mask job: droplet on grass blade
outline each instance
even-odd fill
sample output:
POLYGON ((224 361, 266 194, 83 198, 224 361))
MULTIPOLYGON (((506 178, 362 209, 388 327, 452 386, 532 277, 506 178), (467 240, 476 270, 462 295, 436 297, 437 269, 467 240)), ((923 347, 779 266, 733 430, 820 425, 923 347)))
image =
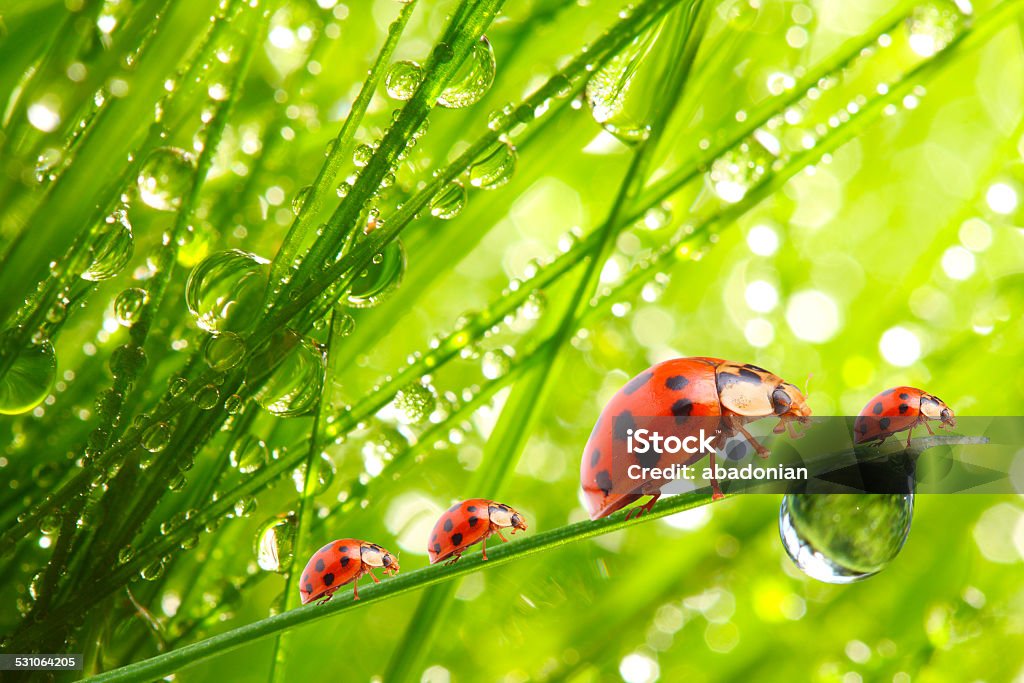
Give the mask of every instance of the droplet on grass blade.
POLYGON ((423 78, 422 69, 420 65, 412 61, 398 61, 390 67, 385 77, 385 87, 388 95, 397 100, 404 101, 412 97, 423 78))
POLYGON ((453 181, 440 190, 430 202, 430 212, 432 216, 445 220, 449 220, 457 216, 465 206, 466 200, 466 191, 463 185, 457 181, 453 181))
POLYGON ((371 262, 353 281, 349 292, 341 303, 356 308, 368 308, 378 305, 394 292, 400 284, 406 269, 406 255, 402 243, 397 239, 388 243, 381 252, 375 255, 371 262))
POLYGON ((294 514, 290 513, 286 515, 278 515, 264 522, 256 536, 256 546, 255 551, 258 566, 263 570, 279 573, 286 573, 291 566, 294 555, 294 543, 297 527, 297 519, 294 514))
POLYGON ((480 100, 493 83, 496 71, 496 61, 492 46, 485 36, 481 36, 480 40, 472 47, 469 54, 449 80, 447 86, 442 92, 437 101, 441 106, 448 108, 460 108, 472 105, 480 100))
POLYGON ((262 311, 262 300, 268 276, 267 261, 256 255, 238 250, 228 250, 208 256, 194 268, 187 281, 185 295, 186 304, 197 325, 203 330, 213 333, 230 331, 243 332, 255 323, 262 311))
POLYGON ((246 474, 252 473, 263 467, 269 459, 269 451, 265 443, 258 438, 250 434, 241 438, 230 452, 229 457, 230 464, 240 472, 246 474))
POLYGON ((474 187, 485 190, 493 190, 505 185, 511 178, 515 170, 517 156, 515 148, 508 141, 498 140, 478 157, 470 168, 469 174, 470 184, 474 187))
POLYGON ((780 535, 786 551, 797 566, 810 577, 828 583, 849 583, 869 577, 884 569, 900 553, 909 532, 914 504, 914 493, 901 494, 788 494, 784 497, 779 516, 780 535))
POLYGON ((437 398, 436 391, 430 386, 416 380, 398 391, 393 402, 394 413, 398 421, 404 424, 415 424, 425 421, 435 409, 437 404, 437 398))
POLYGON ((236 334, 229 332, 209 337, 204 345, 204 357, 208 365, 214 370, 220 372, 225 372, 236 366, 243 358, 246 350, 244 341, 236 334))
POLYGON ((148 303, 149 297, 147 290, 139 288, 128 288, 119 293, 115 300, 114 307, 115 316, 119 324, 129 328, 135 324, 144 306, 148 303))
POLYGON ((18 337, 22 336, 19 329, 13 328, 0 335, 0 349, 5 359, 13 357, 9 362, 10 366, 0 377, 0 415, 17 415, 29 412, 45 399, 56 378, 57 366, 56 355, 49 340, 42 340, 38 343, 19 342, 18 337))
POLYGON ((274 333, 266 346, 253 356, 246 375, 246 382, 255 392, 253 397, 261 407, 277 417, 288 417, 300 415, 309 411, 317 402, 323 387, 326 365, 323 352, 311 341, 285 328, 274 333))
POLYGON ((151 208, 161 211, 175 211, 179 208, 186 194, 190 191, 195 171, 195 161, 192 155, 182 149, 175 147, 162 147, 153 151, 144 163, 137 179, 137 186, 141 200, 151 208))

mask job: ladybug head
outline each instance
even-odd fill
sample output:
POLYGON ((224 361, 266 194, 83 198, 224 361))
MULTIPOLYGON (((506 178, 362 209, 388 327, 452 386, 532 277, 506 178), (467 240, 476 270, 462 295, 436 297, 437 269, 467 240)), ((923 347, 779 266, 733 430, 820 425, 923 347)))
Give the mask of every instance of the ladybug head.
POLYGON ((501 528, 513 528, 513 534, 515 530, 526 530, 527 526, 525 518, 519 513, 510 507, 500 503, 492 503, 489 507, 489 516, 491 523, 501 528))
POLYGON ((773 411, 777 416, 788 416, 792 418, 800 418, 800 422, 807 422, 811 414, 811 410, 807 404, 803 393, 795 386, 787 382, 782 382, 774 388, 771 398, 773 411))
POLYGON ((921 398, 920 411, 926 418, 941 421, 943 426, 956 427, 956 422, 954 413, 942 400, 935 396, 928 394, 923 394, 921 398))
POLYGON ((392 575, 399 571, 399 565, 396 557, 380 546, 375 544, 365 543, 360 547, 360 557, 362 562, 366 565, 376 568, 383 568, 385 574, 392 575))

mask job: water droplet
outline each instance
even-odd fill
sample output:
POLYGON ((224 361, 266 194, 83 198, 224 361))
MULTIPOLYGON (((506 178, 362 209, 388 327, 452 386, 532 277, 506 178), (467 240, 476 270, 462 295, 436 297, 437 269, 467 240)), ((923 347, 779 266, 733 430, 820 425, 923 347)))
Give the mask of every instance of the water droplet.
POLYGON ((215 385, 208 384, 195 393, 193 397, 193 401, 200 410, 208 410, 213 408, 218 404, 219 398, 219 391, 215 385))
POLYGON ((396 418, 403 424, 415 424, 425 421, 437 406, 437 395, 432 387, 417 381, 409 384, 397 392, 393 404, 396 418))
POLYGON ((229 331, 243 332, 256 322, 262 311, 262 301, 267 279, 267 261, 253 254, 238 250, 230 250, 216 253, 206 258, 194 268, 188 279, 185 295, 186 304, 197 325, 202 329, 213 333, 229 331))
POLYGON ((353 161, 354 165, 361 168, 366 166, 372 157, 374 149, 370 145, 366 144, 361 144, 354 149, 353 156, 353 161))
POLYGON ((485 190, 497 189, 507 183, 511 178, 515 169, 517 157, 515 148, 508 141, 498 140, 478 157, 470 168, 469 174, 470 184, 474 187, 485 190))
POLYGON ((29 343, 19 344, 17 338, 20 334, 20 328, 12 328, 0 335, 0 350, 5 358, 13 357, 10 367, 0 377, 0 414, 11 415, 28 412, 42 402, 49 393, 56 377, 56 357, 52 344, 47 340, 34 344, 29 343))
POLYGON ((299 189, 293 198, 291 205, 292 212, 297 216, 301 214, 304 207, 312 191, 312 187, 310 184, 299 189))
POLYGON ((157 453, 163 450, 167 445, 171 436, 171 430, 167 423, 161 422, 156 422, 147 428, 142 434, 140 442, 145 449, 151 453, 157 453))
POLYGON ((495 77, 496 65, 494 52, 486 36, 482 36, 450 79, 447 86, 442 92, 437 101, 441 106, 448 108, 460 108, 472 105, 479 101, 490 87, 495 77))
POLYGON ((917 6, 907 20, 908 43, 911 49, 921 57, 931 57, 949 45, 963 27, 965 17, 951 1, 939 0, 917 6))
POLYGON ((482 374, 488 379, 494 380, 504 375, 510 370, 511 364, 511 358, 508 351, 501 349, 494 349, 484 353, 481 360, 481 366, 482 374))
POLYGON ((185 196, 190 190, 195 169, 195 161, 192 155, 182 149, 174 147, 162 147, 153 151, 143 165, 137 180, 138 194, 144 203, 154 209, 161 211, 176 211, 180 206, 185 196))
POLYGON ((114 307, 115 316, 119 324, 125 327, 130 327, 135 324, 144 306, 148 303, 149 297, 147 290, 139 288, 128 288, 119 293, 115 300, 114 307))
POLYGON ((239 517, 245 517, 252 513, 256 508, 257 505, 256 500, 253 496, 246 496, 235 502, 233 509, 234 516, 239 517))
POLYGON ((741 201, 746 195, 771 169, 775 156, 759 142, 752 137, 714 160, 708 175, 711 186, 717 196, 726 203, 735 203, 741 201))
POLYGON ((134 250, 133 232, 124 210, 118 210, 106 219, 90 249, 91 263, 81 274, 81 278, 90 281, 103 281, 116 276, 125 266, 132 257, 134 250))
POLYGON ((841 584, 861 580, 881 571, 898 555, 908 535, 914 506, 914 494, 788 494, 784 497, 779 516, 780 534, 786 551, 800 569, 809 576, 823 582, 841 584))
POLYGON ((297 519, 294 514, 275 516, 263 523, 256 537, 255 551, 257 558, 257 564, 262 570, 280 573, 285 573, 290 569, 294 556, 294 542, 297 529, 297 519))
MULTIPOLYGON (((326 453, 321 453, 319 461, 316 468, 317 480, 313 493, 315 495, 319 495, 323 493, 329 488, 333 481, 336 470, 334 463, 326 453)), ((303 493, 305 488, 306 472, 306 466, 303 462, 299 467, 292 471, 292 477, 297 493, 303 493)))
POLYGON ((176 377, 169 384, 169 392, 172 397, 177 397, 183 394, 188 389, 188 381, 182 377, 176 377))
POLYGON ((141 578, 148 581, 153 581, 160 577, 163 573, 165 565, 164 558, 160 558, 146 566, 140 571, 141 578))
POLYGON ((243 437, 237 442, 229 455, 230 464, 241 472, 247 474, 255 472, 264 466, 269 461, 269 450, 263 441, 250 434, 243 437))
POLYGON ((386 91, 392 98, 403 101, 410 99, 413 95, 423 78, 422 69, 415 61, 398 61, 390 67, 385 78, 386 91))
POLYGON ((430 208, 430 212, 432 216, 445 220, 451 219, 457 216, 463 208, 466 202, 466 191, 463 185, 457 181, 453 181, 439 191, 431 201, 430 208))
POLYGON ((237 394, 232 394, 225 399, 224 408, 227 413, 231 415, 236 415, 244 408, 244 400, 237 394))
POLYGON ((246 349, 245 344, 241 337, 231 332, 226 332, 208 338, 204 347, 204 357, 208 365, 214 370, 220 372, 225 372, 236 366, 244 357, 246 349))
POLYGON ((255 389, 254 398, 258 404, 269 412, 280 417, 290 417, 308 412, 316 403, 323 387, 326 366, 323 353, 309 340, 285 328, 274 333, 266 346, 253 357, 246 375, 246 384, 255 389))
POLYGON ((137 376, 145 366, 147 361, 146 355, 143 349, 137 346, 130 344, 125 344, 115 349, 112 353, 109 360, 109 366, 112 373, 115 377, 126 378, 131 378, 137 376))
POLYGON ((401 242, 397 239, 388 243, 381 252, 375 255, 370 265, 354 279, 350 291, 343 302, 350 307, 367 308, 375 306, 383 301, 398 288, 404 275, 406 267, 406 254, 401 242))

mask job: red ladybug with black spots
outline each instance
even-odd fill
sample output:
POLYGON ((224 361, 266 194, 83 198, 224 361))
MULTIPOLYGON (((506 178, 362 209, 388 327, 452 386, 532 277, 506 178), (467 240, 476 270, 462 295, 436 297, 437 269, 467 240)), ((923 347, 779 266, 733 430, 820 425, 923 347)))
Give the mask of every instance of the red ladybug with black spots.
POLYGON ((501 533, 501 529, 510 528, 513 534, 518 530, 526 530, 527 526, 525 518, 510 506, 486 499, 478 498, 463 501, 454 505, 442 515, 435 525, 428 543, 428 552, 431 565, 446 560, 451 564, 457 561, 468 547, 477 543, 482 543, 483 560, 487 561, 486 548, 486 539, 495 534, 504 542, 508 541, 501 533))
POLYGON ((379 545, 356 539, 338 539, 324 545, 311 557, 301 575, 300 590, 302 605, 320 599, 321 604, 330 600, 336 590, 345 584, 352 583, 354 599, 358 601, 357 581, 364 575, 369 574, 377 584, 381 581, 373 573, 373 569, 381 568, 386 575, 392 576, 400 571, 397 558, 379 545))
POLYGON ((895 433, 907 430, 907 445, 909 449, 913 429, 920 425, 924 425, 930 434, 935 434, 928 423, 932 420, 940 421, 940 427, 956 427, 955 415, 943 400, 920 389, 906 386, 900 386, 883 391, 870 400, 860 413, 854 424, 855 443, 859 444, 878 440, 879 445, 895 433))
MULTIPOLYGON (((581 482, 586 506, 592 519, 604 518, 647 494, 652 499, 638 509, 640 515, 650 510, 660 495, 660 487, 649 490, 626 477, 627 465, 658 466, 658 454, 646 454, 642 463, 636 454, 627 453, 621 442, 618 446, 630 463, 612 463, 613 444, 624 441, 635 426, 637 418, 676 417, 683 430, 712 425, 716 427, 715 447, 720 450, 727 439, 738 433, 742 434, 763 458, 770 452, 754 439, 744 427, 745 423, 772 416, 781 418, 773 432, 782 434, 788 427, 792 436, 797 437, 792 421, 807 422, 811 413, 804 396, 796 386, 758 366, 709 357, 687 357, 662 362, 633 377, 607 404, 597 421, 584 449, 581 465, 581 482), (689 417, 711 417, 715 420, 684 421, 689 417)), ((689 465, 704 457, 704 453, 698 453, 678 464, 689 465)), ((713 499, 723 497, 717 481, 712 479, 713 499)), ((715 468, 715 453, 709 453, 710 467, 715 468)))

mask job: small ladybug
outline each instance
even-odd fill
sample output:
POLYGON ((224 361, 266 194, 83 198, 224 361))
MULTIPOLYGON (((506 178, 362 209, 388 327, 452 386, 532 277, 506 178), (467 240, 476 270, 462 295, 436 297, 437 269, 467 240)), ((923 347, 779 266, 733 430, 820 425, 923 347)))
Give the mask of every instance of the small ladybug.
POLYGON ((381 582, 373 573, 373 569, 381 567, 386 575, 392 576, 400 571, 396 557, 380 546, 369 542, 350 538, 332 541, 322 547, 311 557, 302 573, 300 587, 301 601, 303 605, 321 598, 320 604, 329 601, 337 589, 349 583, 353 583, 354 600, 359 600, 357 582, 364 575, 369 574, 377 584, 381 582))
POLYGON ((428 544, 429 562, 433 564, 447 559, 449 564, 456 562, 468 547, 477 543, 483 542, 483 560, 487 561, 486 548, 486 539, 495 533, 504 542, 508 541, 501 533, 502 528, 511 528, 513 535, 517 529, 526 531, 527 525, 523 516, 515 510, 507 505, 486 499, 468 499, 454 505, 441 516, 434 528, 428 544))
POLYGON ((955 415, 944 401, 920 389, 906 386, 900 386, 883 391, 870 400, 860 413, 854 424, 855 443, 859 444, 877 440, 879 445, 896 432, 908 430, 907 445, 909 449, 913 429, 923 424, 930 434, 934 434, 928 422, 930 420, 940 420, 940 427, 956 427, 955 415))
MULTIPOLYGON (((599 417, 584 449, 581 465, 581 483, 591 520, 606 517, 645 495, 651 495, 652 499, 636 510, 641 514, 650 511, 660 494, 660 489, 646 492, 642 485, 629 492, 622 492, 632 482, 614 481, 613 477, 625 478, 626 467, 613 467, 612 457, 613 443, 627 439, 628 432, 636 426, 635 417, 719 417, 715 448, 720 449, 727 439, 738 433, 742 434, 762 457, 768 457, 769 451, 752 437, 743 425, 764 417, 775 416, 781 419, 773 431, 779 435, 787 430, 796 439, 792 421, 808 422, 811 411, 801 390, 759 366, 708 357, 689 357, 670 360, 653 366, 631 379, 608 403, 599 417)), ((656 466, 660 454, 646 455, 642 464, 636 454, 629 454, 641 466, 656 466)), ((717 480, 712 479, 713 499, 723 498, 717 480)), ((690 465, 705 456, 697 452, 681 464, 690 465)), ((712 471, 715 467, 715 456, 713 452, 709 456, 712 471)))

